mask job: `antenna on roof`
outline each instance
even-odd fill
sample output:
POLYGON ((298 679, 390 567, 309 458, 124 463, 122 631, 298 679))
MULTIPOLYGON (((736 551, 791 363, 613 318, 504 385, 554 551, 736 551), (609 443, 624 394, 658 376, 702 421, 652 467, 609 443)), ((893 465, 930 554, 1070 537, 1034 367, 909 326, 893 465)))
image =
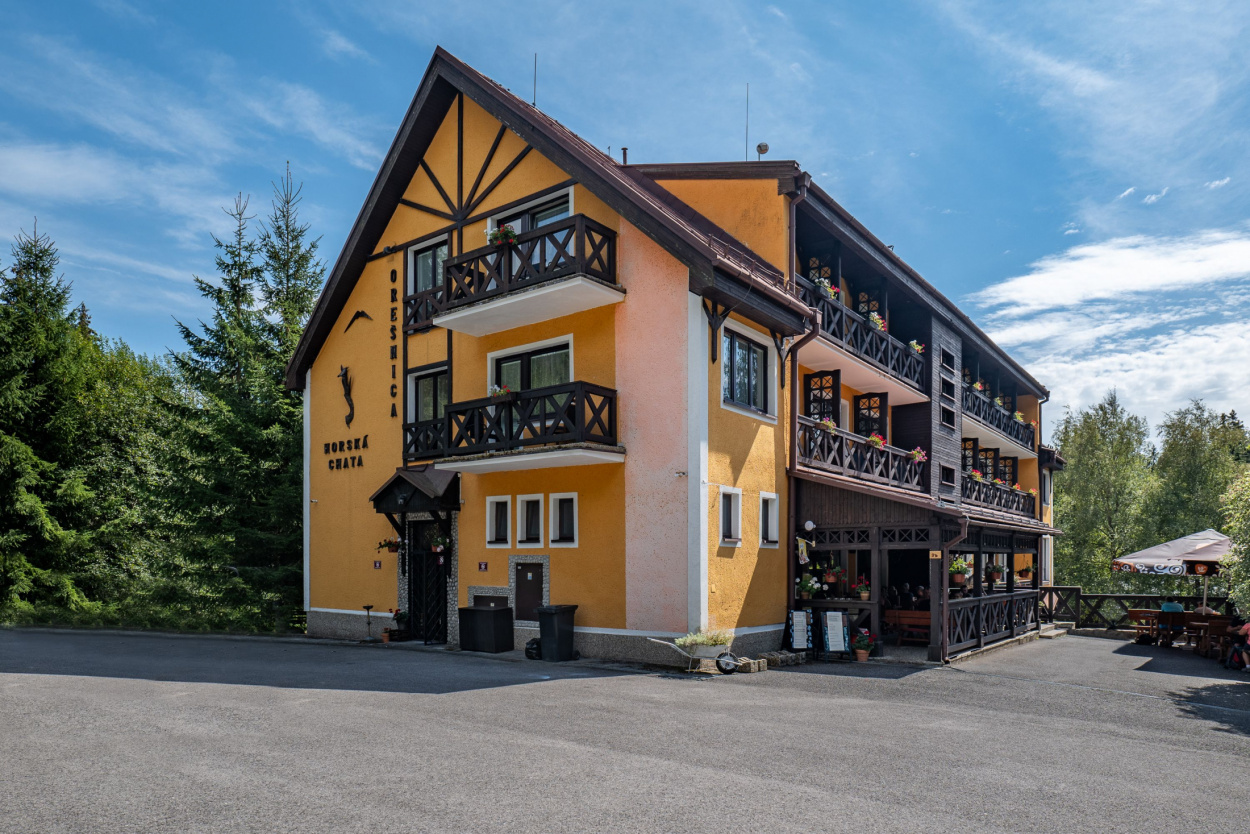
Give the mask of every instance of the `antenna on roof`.
POLYGON ((534 55, 533 82, 533 91, 532 106, 536 107, 536 98, 537 76, 537 52, 534 55))
POLYGON ((749 82, 746 85, 746 106, 745 115, 744 138, 744 161, 749 161, 749 82))

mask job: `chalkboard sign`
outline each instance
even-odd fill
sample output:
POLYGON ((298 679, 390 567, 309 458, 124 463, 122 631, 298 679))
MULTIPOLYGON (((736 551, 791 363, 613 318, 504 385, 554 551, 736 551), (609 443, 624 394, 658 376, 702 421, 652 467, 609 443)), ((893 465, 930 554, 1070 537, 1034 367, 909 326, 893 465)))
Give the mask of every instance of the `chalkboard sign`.
POLYGON ((825 611, 824 616, 824 650, 830 653, 839 652, 843 653, 847 651, 847 634, 843 611, 825 611))
POLYGON ((807 610, 790 610, 789 615, 789 630, 790 644, 793 650, 806 650, 812 648, 811 635, 811 624, 807 610))

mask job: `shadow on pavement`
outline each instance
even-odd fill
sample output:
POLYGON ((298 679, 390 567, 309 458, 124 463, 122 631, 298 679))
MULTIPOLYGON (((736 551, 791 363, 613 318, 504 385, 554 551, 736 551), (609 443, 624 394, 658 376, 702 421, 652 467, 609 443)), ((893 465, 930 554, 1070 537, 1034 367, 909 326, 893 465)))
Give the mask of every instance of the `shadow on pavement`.
POLYGON ((1178 703, 1183 714, 1219 725, 1222 732, 1244 735, 1250 735, 1250 675, 1241 674, 1246 680, 1192 687, 1182 695, 1178 703))
POLYGON ((770 668, 769 673, 790 673, 891 680, 898 680, 939 667, 935 666, 931 667, 898 663, 852 662, 825 662, 815 661, 800 665, 770 668))
POLYGON ((393 647, 215 638, 174 635, 125 635, 102 632, 42 632, 0 628, 0 674, 57 675, 269 687, 428 694, 443 694, 561 680, 622 676, 632 672, 599 668, 581 663, 568 664, 501 660, 479 654, 431 651, 405 651, 393 647))

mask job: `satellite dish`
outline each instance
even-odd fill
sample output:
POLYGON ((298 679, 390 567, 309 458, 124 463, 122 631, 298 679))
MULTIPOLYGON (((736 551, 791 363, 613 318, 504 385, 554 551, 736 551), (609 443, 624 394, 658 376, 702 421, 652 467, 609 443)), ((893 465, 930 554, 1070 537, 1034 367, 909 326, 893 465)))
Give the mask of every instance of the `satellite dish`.
POLYGON ((762 142, 757 145, 756 149, 758 154, 762 156, 769 151, 769 147, 766 142, 762 142))

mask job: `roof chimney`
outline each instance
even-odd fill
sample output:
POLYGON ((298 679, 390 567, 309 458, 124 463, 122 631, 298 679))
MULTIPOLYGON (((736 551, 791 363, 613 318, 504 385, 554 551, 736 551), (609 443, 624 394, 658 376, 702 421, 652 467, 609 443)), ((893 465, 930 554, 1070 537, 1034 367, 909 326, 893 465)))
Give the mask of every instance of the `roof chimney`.
POLYGON ((622 155, 622 164, 627 166, 628 162, 627 156, 628 154, 628 147, 621 147, 622 155))

